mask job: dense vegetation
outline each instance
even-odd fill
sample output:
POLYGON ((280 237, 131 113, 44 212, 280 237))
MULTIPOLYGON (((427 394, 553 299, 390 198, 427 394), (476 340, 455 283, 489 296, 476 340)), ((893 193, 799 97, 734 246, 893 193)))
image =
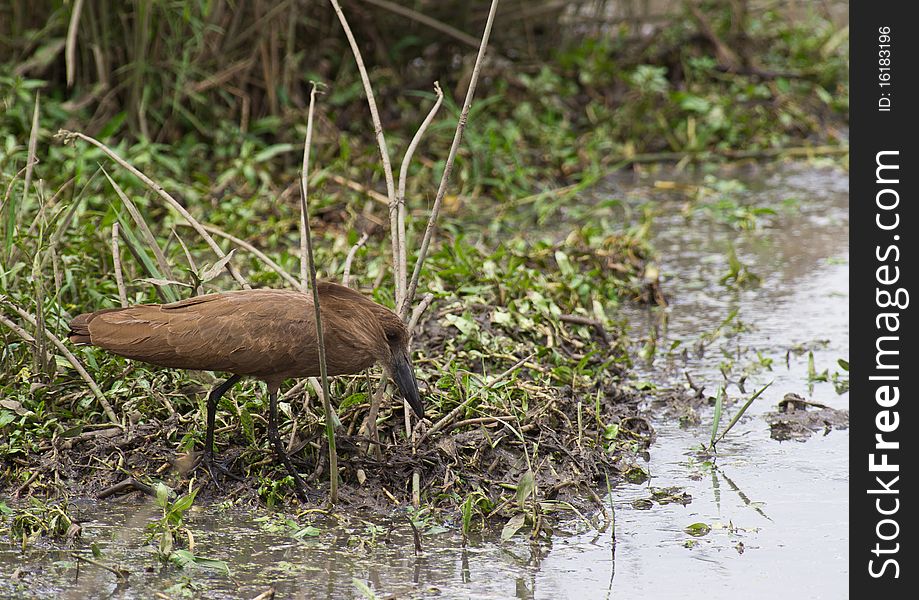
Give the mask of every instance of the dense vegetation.
MULTIPOLYGON (((687 5, 652 25, 625 18, 584 22, 578 10, 501 27, 480 84, 441 223, 421 284, 434 298, 416 329, 416 365, 433 424, 462 405, 440 435, 415 448, 406 440, 399 406, 387 404, 377 420, 385 446, 382 459, 362 452, 370 383, 365 377, 339 378, 331 392, 339 407, 346 500, 376 507, 411 500, 411 476, 420 471, 423 506, 486 516, 520 513, 537 533, 544 512, 596 501, 595 488, 618 476, 642 477, 631 459, 650 442, 650 426, 633 413, 637 392, 628 382, 629 346, 615 325, 621 302, 661 302, 644 216, 626 218, 616 199, 572 206, 571 196, 618 167, 657 161, 694 162, 845 152, 848 100, 846 34, 820 13, 798 18, 733 2, 687 5), (560 20, 569 19, 562 33, 545 25, 560 20)), ((320 276, 339 280, 349 251, 366 232, 352 269, 352 284, 392 306, 387 207, 379 199, 383 176, 361 86, 337 22, 322 2, 250 3, 235 13, 228 2, 140 2, 119 10, 104 3, 11 2, 0 20, 0 190, 3 242, 0 251, 0 451, 3 488, 42 495, 84 495, 130 477, 178 486, 159 468, 203 443, 203 402, 210 375, 152 368, 91 349, 71 348, 127 430, 112 432, 101 403, 49 336, 65 337, 67 318, 89 309, 118 305, 111 228, 121 228, 119 254, 130 303, 153 302, 234 286, 203 242, 145 186, 92 145, 55 136, 59 129, 80 131, 99 139, 178 198, 198 220, 254 245, 290 274, 298 272, 298 174, 310 80, 321 85, 313 144, 313 225, 320 276), (113 185, 122 188, 142 215, 135 219, 113 185), (70 35, 74 5, 85 11, 70 35)), ((475 48, 420 24, 410 26, 371 3, 346 3, 365 51, 392 154, 401 155, 431 104, 435 79, 445 89, 445 109, 429 130, 409 171, 410 248, 417 246, 453 134, 475 48)), ((233 492, 271 504, 288 501, 290 482, 269 458, 262 397, 249 382, 224 398, 218 418, 218 447, 249 480, 233 492)), ((285 397, 282 434, 303 445, 299 458, 321 488, 323 416, 307 391, 285 397)), ((290 285, 255 254, 240 249, 232 261, 256 287, 290 285)), ((483 15, 444 3, 437 18, 476 32, 483 15)))

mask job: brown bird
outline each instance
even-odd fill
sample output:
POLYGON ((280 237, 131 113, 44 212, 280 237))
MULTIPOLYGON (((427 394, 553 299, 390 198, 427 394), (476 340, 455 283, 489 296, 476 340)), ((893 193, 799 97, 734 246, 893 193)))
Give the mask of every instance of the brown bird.
MULTIPOLYGON (((292 377, 315 377, 320 375, 313 295, 291 290, 242 290, 199 296, 169 304, 152 304, 102 310, 79 315, 70 322, 70 341, 77 344, 91 344, 125 357, 165 367, 226 372, 233 375, 212 389, 208 396, 205 445, 203 460, 209 471, 215 466, 213 452, 215 414, 219 398, 245 375, 260 379, 267 384, 269 400, 268 436, 274 449, 295 481, 298 495, 305 500, 304 484, 283 447, 278 431, 277 398, 281 382, 292 377)), ((329 282, 319 282, 318 287, 326 351, 328 375, 354 374, 379 362, 394 382, 420 419, 424 413, 408 351, 409 332, 401 319, 391 310, 372 301, 353 289, 329 282)))

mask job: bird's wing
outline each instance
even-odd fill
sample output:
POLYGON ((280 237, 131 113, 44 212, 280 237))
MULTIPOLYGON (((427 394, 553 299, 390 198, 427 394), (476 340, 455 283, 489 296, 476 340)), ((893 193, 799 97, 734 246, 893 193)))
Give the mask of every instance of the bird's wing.
MULTIPOLYGON (((296 363, 310 362, 310 353, 316 354, 315 344, 304 343, 314 329, 312 304, 306 295, 280 290, 253 290, 201 296, 166 305, 141 305, 100 314, 88 323, 93 344, 126 357, 168 367, 222 371, 253 375, 267 374, 296 363)), ((311 362, 318 362, 314 355, 311 362)))

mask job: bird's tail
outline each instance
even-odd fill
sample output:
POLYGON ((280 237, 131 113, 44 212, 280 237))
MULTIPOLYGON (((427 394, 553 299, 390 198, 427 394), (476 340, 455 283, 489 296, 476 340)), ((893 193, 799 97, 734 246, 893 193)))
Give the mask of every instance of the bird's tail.
POLYGON ((90 322, 97 316, 104 313, 122 310, 122 308, 112 308, 110 309, 105 309, 89 313, 80 314, 70 321, 69 326, 70 330, 68 334, 71 343, 76 344, 92 344, 89 328, 90 322))
POLYGON ((95 313, 85 313, 79 315, 70 321, 69 326, 70 330, 68 335, 71 342, 75 344, 91 344, 91 340, 89 330, 89 322, 95 313))

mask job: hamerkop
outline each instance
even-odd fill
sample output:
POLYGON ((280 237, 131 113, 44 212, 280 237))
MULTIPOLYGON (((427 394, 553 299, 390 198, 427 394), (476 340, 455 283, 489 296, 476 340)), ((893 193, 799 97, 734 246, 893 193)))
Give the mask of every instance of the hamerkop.
MULTIPOLYGON (((275 451, 295 481, 298 495, 305 500, 304 484, 283 447, 278 430, 277 397, 281 382, 292 377, 320 376, 313 295, 291 290, 243 290, 199 296, 169 304, 152 304, 102 310, 79 315, 70 322, 70 339, 72 343, 94 345, 125 357, 165 367, 225 372, 233 374, 210 391, 207 404, 205 449, 202 458, 209 471, 215 466, 227 472, 214 462, 213 447, 216 408, 220 397, 245 375, 266 382, 269 399, 268 436, 275 451)), ((354 374, 379 362, 394 381, 416 414, 423 418, 423 409, 408 352, 408 330, 395 313, 347 287, 328 282, 318 282, 328 375, 354 374)))

